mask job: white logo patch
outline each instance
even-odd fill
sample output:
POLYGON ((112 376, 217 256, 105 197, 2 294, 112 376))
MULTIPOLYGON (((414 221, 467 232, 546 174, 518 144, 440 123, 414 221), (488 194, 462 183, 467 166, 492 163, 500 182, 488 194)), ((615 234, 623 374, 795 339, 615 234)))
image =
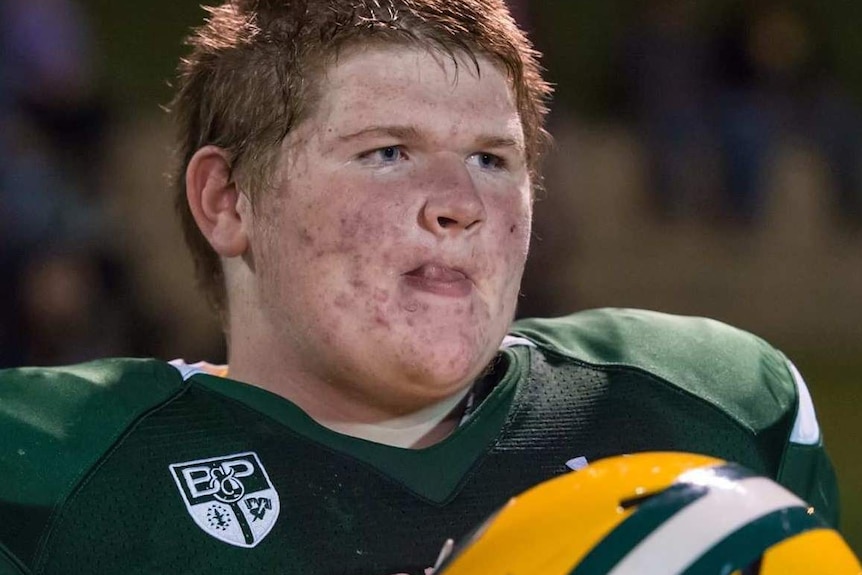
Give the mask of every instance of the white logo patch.
POLYGON ((274 526, 280 510, 279 497, 257 455, 253 451, 220 457, 172 464, 169 468, 191 517, 200 528, 213 537, 235 546, 250 548, 262 541, 274 526))

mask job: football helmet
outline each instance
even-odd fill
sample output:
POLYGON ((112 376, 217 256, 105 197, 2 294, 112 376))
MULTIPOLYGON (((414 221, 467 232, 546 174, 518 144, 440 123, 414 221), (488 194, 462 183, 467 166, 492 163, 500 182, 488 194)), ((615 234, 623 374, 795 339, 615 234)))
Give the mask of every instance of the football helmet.
POLYGON ((510 500, 461 543, 436 571, 437 575, 679 575, 860 575, 862 567, 842 537, 820 519, 814 510, 784 487, 739 465, 710 457, 686 453, 654 452, 605 459, 539 485, 510 500))

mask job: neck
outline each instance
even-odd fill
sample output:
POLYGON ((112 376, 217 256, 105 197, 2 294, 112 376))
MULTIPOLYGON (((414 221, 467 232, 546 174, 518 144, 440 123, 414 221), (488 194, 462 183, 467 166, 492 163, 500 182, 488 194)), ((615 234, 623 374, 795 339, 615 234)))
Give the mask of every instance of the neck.
POLYGON ((252 370, 243 362, 231 358, 227 376, 259 387, 290 400, 319 424, 336 432, 390 446, 406 448, 424 448, 445 439, 459 424, 471 386, 467 385, 452 394, 425 405, 396 409, 392 406, 377 404, 340 386, 321 380, 301 371, 284 369, 264 370, 257 363, 252 370))
POLYGON ((457 427, 464 409, 465 399, 470 390, 469 387, 454 395, 415 412, 368 422, 360 422, 337 418, 317 420, 322 425, 344 434, 391 446, 407 448, 423 448, 435 444, 449 436, 457 427))
POLYGON ((287 385, 268 385, 260 380, 244 377, 242 371, 235 371, 232 364, 226 376, 250 383, 286 398, 295 404, 319 424, 336 432, 390 446, 417 449, 431 446, 446 438, 457 428, 465 408, 466 398, 471 389, 470 385, 450 396, 413 411, 394 413, 378 406, 366 404, 354 397, 347 397, 332 387, 319 384, 301 385, 295 378, 287 385))
MULTIPOLYGON (((301 340, 285 346, 280 335, 268 329, 249 332, 248 322, 230 322, 238 329, 232 329, 228 339, 229 378, 255 385, 291 401, 318 423, 336 432, 386 445, 407 448, 423 448, 443 440, 457 427, 464 410, 465 398, 470 390, 473 377, 437 389, 435 394, 421 381, 402 381, 400 386, 355 385, 354 378, 364 376, 367 382, 382 381, 393 374, 360 374, 321 369, 320 365, 308 359, 314 355, 303 349, 301 340), (279 353, 264 353, 277 348, 279 353), (396 398, 398 390, 405 392, 396 398)), ((266 327, 267 322, 256 322, 266 327)))

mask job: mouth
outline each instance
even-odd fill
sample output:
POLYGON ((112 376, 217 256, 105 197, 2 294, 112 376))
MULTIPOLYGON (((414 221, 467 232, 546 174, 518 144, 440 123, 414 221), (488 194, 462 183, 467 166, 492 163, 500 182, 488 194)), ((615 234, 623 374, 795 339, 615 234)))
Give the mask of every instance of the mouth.
POLYGON ((425 263, 403 275, 406 284, 413 289, 447 297, 464 297, 470 294, 473 288, 473 283, 469 275, 460 269, 437 263, 425 263))

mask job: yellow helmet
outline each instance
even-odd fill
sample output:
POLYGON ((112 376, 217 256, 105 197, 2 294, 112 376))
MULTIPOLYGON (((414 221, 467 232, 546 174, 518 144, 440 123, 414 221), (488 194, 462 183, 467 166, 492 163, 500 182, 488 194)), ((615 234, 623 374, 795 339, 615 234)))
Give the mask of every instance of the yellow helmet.
POLYGON ((862 567, 842 537, 819 518, 812 508, 783 487, 736 464, 706 456, 683 453, 656 452, 614 457, 593 463, 582 470, 549 480, 513 498, 470 535, 436 571, 437 575, 731 575, 860 575, 862 567))

